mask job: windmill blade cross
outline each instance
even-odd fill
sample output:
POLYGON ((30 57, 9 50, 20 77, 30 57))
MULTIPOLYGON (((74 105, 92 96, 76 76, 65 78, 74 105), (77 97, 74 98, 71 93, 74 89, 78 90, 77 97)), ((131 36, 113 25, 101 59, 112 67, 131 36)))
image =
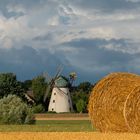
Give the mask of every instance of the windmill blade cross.
POLYGON ((43 75, 48 79, 49 79, 50 82, 49 82, 46 92, 44 96, 44 102, 45 102, 47 98, 49 93, 52 89, 55 83, 55 81, 59 76, 61 73, 63 69, 61 65, 59 65, 57 69, 57 71, 55 77, 53 78, 50 77, 49 74, 45 73, 43 75))
POLYGON ((46 72, 43 73, 43 78, 44 76, 49 83, 52 79, 50 75, 46 72))
POLYGON ((67 92, 66 94, 63 90, 56 86, 57 88, 63 95, 67 96, 67 92))
POLYGON ((55 74, 54 81, 57 79, 57 76, 58 78, 61 73, 63 69, 63 68, 60 64, 59 67, 57 69, 56 76, 55 74))
POLYGON ((55 83, 54 79, 52 79, 50 83, 48 85, 46 92, 44 96, 44 102, 45 102, 47 98, 50 91, 52 91, 52 89, 55 83))

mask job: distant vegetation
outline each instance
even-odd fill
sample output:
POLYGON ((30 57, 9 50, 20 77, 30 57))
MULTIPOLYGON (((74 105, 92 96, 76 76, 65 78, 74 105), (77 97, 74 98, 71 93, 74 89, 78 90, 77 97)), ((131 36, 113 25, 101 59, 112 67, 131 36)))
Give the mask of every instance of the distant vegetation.
MULTIPOLYGON (((0 76, 0 99, 1 99, 8 96, 9 95, 15 95, 19 97, 23 102, 27 104, 27 106, 32 108, 35 114, 36 113, 41 113, 46 112, 48 108, 49 102, 51 96, 51 92, 49 95, 45 104, 43 101, 43 98, 47 88, 48 83, 46 82, 44 77, 42 76, 38 76, 34 78, 31 80, 27 80, 23 82, 18 81, 15 74, 11 73, 1 73, 0 76), (32 92, 31 100, 29 100, 26 96, 29 90, 30 91, 32 92)), ((88 100, 91 90, 93 86, 90 82, 83 82, 76 86, 71 89, 71 93, 73 104, 74 112, 83 112, 83 113, 87 112, 87 108, 88 100)))

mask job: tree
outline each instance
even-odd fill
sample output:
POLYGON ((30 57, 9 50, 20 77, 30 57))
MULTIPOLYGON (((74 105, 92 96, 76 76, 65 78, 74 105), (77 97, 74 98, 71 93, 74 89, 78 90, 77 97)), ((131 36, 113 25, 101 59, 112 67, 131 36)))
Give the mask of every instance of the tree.
MULTIPOLYGON (((89 97, 89 94, 87 94, 84 92, 80 90, 79 91, 75 91, 72 95, 72 97, 73 107, 76 112, 80 112, 77 110, 77 103, 78 103, 80 99, 84 101, 84 102, 87 107, 89 97)), ((86 106, 85 109, 81 112, 85 112, 83 113, 87 112, 87 108, 86 106)))
POLYGON ((83 82, 79 84, 77 88, 79 89, 77 90, 80 90, 88 94, 90 92, 91 92, 93 85, 89 82, 83 82))
MULTIPOLYGON (((91 91, 93 87, 93 85, 89 82, 83 82, 81 83, 75 88, 74 89, 72 92, 72 95, 73 107, 76 112, 80 112, 76 109, 79 109, 77 107, 77 103, 78 103, 80 99, 84 101, 85 108, 81 111, 83 112, 87 112, 87 108, 89 96, 91 91)), ((82 102, 81 100, 80 102, 82 102)))
POLYGON ((15 94, 21 97, 23 96, 23 93, 24 91, 22 87, 20 82, 18 81, 17 81, 16 77, 17 76, 12 73, 3 73, 1 74, 0 75, 0 98, 4 98, 3 97, 8 95, 11 94, 15 94))
POLYGON ((22 82, 22 86, 26 92, 28 90, 32 87, 32 80, 24 80, 26 81, 22 82))
POLYGON ((43 103, 44 93, 45 95, 46 87, 45 78, 43 76, 39 76, 35 78, 32 80, 32 88, 34 95, 35 100, 37 104, 42 103, 43 103))
POLYGON ((86 108, 86 104, 84 100, 82 99, 78 100, 78 102, 76 104, 76 108, 79 113, 80 113, 84 112, 86 108))
POLYGON ((0 124, 31 124, 35 122, 33 114, 32 109, 25 104, 18 96, 14 95, 8 95, 8 96, 1 99, 0 100, 0 124))

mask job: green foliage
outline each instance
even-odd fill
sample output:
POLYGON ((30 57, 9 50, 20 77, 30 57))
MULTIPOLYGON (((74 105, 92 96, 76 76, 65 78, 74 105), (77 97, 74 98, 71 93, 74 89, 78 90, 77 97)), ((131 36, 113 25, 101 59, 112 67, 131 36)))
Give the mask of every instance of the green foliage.
POLYGON ((44 113, 45 111, 45 109, 43 105, 42 104, 38 104, 40 105, 33 106, 33 112, 36 113, 44 113))
POLYGON ((25 91, 29 90, 32 86, 32 80, 24 80, 26 81, 22 82, 22 86, 25 90, 25 91))
POLYGON ((3 97, 8 95, 9 94, 15 94, 19 96, 23 96, 23 94, 22 94, 24 90, 22 88, 21 83, 16 80, 16 75, 15 75, 12 73, 2 73, 4 74, 0 74, 0 98, 4 98, 3 97))
POLYGON ((82 91, 76 91, 77 92, 74 92, 73 96, 72 94, 73 107, 76 112, 78 112, 80 111, 76 109, 79 109, 77 108, 77 104, 80 100, 80 103, 82 99, 84 102, 85 107, 83 108, 82 112, 85 113, 87 112, 87 106, 88 102, 89 94, 87 94, 82 91))
POLYGON ((81 102, 84 101, 84 106, 82 112, 85 113, 87 112, 87 106, 89 97, 92 87, 93 87, 91 83, 87 82, 83 82, 81 83, 72 91, 72 95, 73 107, 76 112, 80 112, 78 109, 77 104, 83 103, 81 102))
POLYGON ((82 91, 88 94, 90 92, 91 92, 93 86, 92 85, 90 82, 83 82, 79 84, 77 88, 78 88, 78 90, 82 91))
POLYGON ((15 95, 7 95, 9 96, 2 98, 4 99, 0 99, 0 124, 33 124, 35 122, 34 119, 33 113, 31 108, 28 107, 27 104, 24 103, 20 98, 15 95))
POLYGON ((42 103, 43 103, 43 98, 46 90, 46 86, 45 79, 43 76, 39 76, 35 78, 32 80, 32 88, 34 95, 35 100, 37 104, 42 103))
POLYGON ((76 104, 76 108, 79 113, 85 112, 84 111, 86 108, 86 104, 84 100, 82 99, 78 100, 78 102, 76 104))

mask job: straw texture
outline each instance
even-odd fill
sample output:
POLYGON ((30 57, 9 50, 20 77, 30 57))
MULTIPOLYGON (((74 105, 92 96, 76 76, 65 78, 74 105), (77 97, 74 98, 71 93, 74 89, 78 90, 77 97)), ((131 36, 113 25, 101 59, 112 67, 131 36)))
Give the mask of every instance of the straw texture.
POLYGON ((107 76, 98 82, 94 88, 91 94, 89 101, 88 109, 89 111, 89 115, 93 124, 96 128, 102 132, 134 132, 139 133, 140 131, 140 125, 139 121, 140 115, 139 111, 138 111, 140 103, 139 99, 140 95, 140 76, 134 74, 128 73, 112 73, 107 76))

